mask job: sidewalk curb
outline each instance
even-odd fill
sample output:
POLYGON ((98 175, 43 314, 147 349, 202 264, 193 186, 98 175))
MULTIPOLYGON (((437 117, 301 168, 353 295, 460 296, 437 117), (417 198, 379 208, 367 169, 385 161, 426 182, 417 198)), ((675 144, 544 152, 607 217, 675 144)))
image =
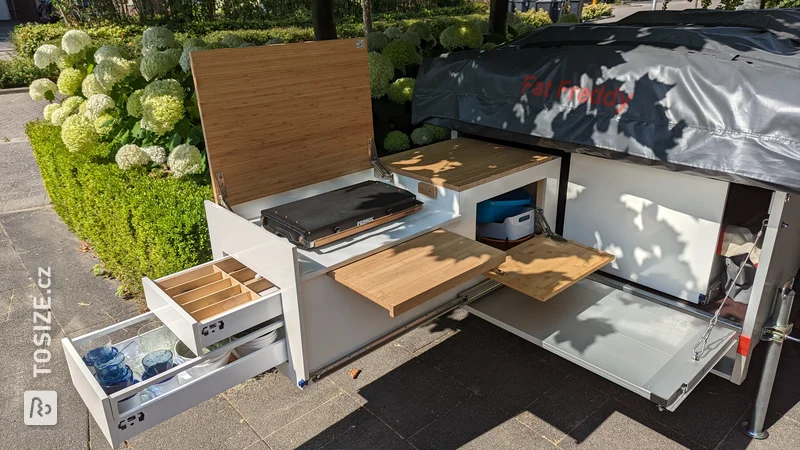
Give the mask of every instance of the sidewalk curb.
POLYGON ((14 94, 19 93, 28 92, 29 88, 27 87, 16 87, 18 88, 14 88, 0 89, 0 95, 9 94, 14 94))

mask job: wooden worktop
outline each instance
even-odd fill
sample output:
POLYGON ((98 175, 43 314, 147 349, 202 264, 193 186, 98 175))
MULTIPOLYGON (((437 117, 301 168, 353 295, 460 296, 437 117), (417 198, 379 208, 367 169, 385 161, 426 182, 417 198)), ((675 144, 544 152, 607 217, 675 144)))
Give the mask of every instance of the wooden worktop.
POLYGON ((455 191, 463 191, 552 160, 550 156, 526 150, 465 138, 456 138, 381 158, 382 162, 390 171, 455 191))
POLYGON ((387 309, 393 318, 501 264, 505 258, 505 253, 497 249, 442 229, 438 229, 419 237, 332 271, 328 275, 338 282, 387 309))

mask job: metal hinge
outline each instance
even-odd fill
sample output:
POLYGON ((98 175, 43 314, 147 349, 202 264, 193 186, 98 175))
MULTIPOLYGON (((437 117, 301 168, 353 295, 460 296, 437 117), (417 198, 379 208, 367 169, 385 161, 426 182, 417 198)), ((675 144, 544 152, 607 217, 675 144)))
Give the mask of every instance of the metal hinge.
POLYGON ((393 178, 391 173, 383 164, 380 160, 373 138, 369 138, 368 141, 370 160, 379 178, 390 180, 393 178))
POLYGON ((785 340, 789 340, 795 342, 800 342, 800 339, 790 336, 793 329, 793 324, 788 324, 784 325, 775 325, 763 328, 761 340, 766 341, 782 343, 785 340))
POLYGON ((218 193, 218 201, 222 206, 231 211, 233 210, 229 205, 227 201, 227 193, 224 180, 223 172, 220 171, 215 173, 219 195, 218 193))
POLYGON ((540 226, 542 233, 545 237, 558 242, 564 243, 568 242, 566 239, 554 232, 553 232, 544 216, 544 212, 542 208, 537 207, 535 210, 535 219, 536 223, 540 226))

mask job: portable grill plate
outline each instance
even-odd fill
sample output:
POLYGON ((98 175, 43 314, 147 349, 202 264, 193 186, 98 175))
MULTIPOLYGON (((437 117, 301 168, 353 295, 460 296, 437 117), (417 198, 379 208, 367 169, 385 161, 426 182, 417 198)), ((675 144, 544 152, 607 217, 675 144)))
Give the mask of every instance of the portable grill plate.
POLYGON ((262 211, 262 225, 269 231, 286 238, 298 246, 305 248, 315 248, 418 211, 422 204, 413 194, 403 189, 377 181, 368 181, 271 208, 262 211))

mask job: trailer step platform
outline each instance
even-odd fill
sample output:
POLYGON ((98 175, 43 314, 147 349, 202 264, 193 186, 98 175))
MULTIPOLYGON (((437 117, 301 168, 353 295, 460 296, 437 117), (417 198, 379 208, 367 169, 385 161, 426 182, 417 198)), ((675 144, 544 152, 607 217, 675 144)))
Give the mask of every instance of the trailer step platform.
POLYGON ((719 326, 714 328, 709 338, 707 347, 697 362, 693 360, 693 348, 703 333, 708 322, 605 285, 591 279, 583 279, 548 302, 539 302, 514 290, 502 288, 465 306, 466 310, 535 344, 649 399, 667 410, 674 410, 712 369, 737 344, 738 332, 719 326))

